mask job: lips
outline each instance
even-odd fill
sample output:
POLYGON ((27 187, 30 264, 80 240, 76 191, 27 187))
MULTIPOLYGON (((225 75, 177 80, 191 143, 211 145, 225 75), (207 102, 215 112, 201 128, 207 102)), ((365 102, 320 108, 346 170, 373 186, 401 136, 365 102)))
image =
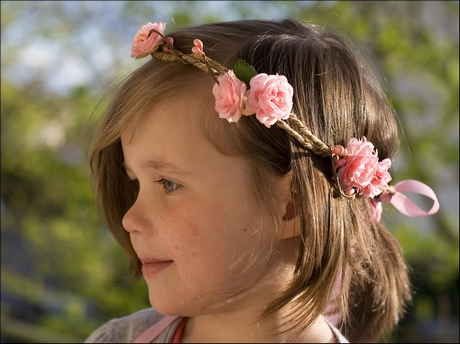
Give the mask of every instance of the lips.
POLYGON ((140 259, 143 265, 142 266, 142 272, 145 278, 146 277, 153 277, 157 275, 164 270, 170 266, 174 262, 171 260, 159 260, 155 259, 147 258, 145 259, 140 259))

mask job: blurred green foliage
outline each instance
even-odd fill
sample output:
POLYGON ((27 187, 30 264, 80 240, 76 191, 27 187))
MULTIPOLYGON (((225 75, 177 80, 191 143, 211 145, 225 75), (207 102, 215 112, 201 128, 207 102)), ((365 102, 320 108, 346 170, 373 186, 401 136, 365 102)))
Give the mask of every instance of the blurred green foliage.
POLYGON ((415 293, 414 302, 396 333, 385 339, 392 341, 458 341, 458 330, 452 331, 451 324, 458 325, 458 260, 458 78, 458 2, 361 1, 180 1, 54 2, 1 1, 2 76, 1 83, 1 270, 2 312, 36 323, 45 328, 83 339, 98 326, 113 317, 122 316, 149 305, 145 284, 127 285, 124 279, 127 263, 120 249, 99 221, 93 199, 87 156, 91 135, 112 87, 140 64, 129 59, 131 39, 140 25, 148 21, 168 21, 168 29, 208 22, 252 18, 277 18, 288 17, 336 27, 354 40, 381 74, 400 121, 404 139, 392 173, 394 181, 408 178, 420 180, 432 186, 440 198, 441 211, 429 219, 407 219, 389 207, 385 209, 383 221, 390 227, 401 242, 411 267, 415 293))

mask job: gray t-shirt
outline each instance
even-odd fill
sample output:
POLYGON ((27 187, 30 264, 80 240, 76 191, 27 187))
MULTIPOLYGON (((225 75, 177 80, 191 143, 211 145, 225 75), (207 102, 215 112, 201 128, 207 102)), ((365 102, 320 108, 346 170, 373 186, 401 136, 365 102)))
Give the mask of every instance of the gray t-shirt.
MULTIPOLYGON (((139 311, 127 316, 110 320, 95 330, 85 341, 85 343, 129 343, 131 342, 151 326, 163 318, 164 316, 158 313, 154 310, 150 308, 139 311)), ((170 343, 178 326, 183 318, 179 317, 171 323, 156 339, 151 342, 155 343, 170 343)), ((348 343, 348 341, 340 332, 337 328, 328 322, 339 343, 348 343)))

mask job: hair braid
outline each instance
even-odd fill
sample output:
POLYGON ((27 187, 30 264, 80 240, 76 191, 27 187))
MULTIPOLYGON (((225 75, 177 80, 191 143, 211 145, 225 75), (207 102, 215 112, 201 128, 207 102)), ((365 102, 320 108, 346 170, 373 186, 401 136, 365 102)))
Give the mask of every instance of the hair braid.
POLYGON ((151 54, 153 58, 167 62, 174 62, 178 61, 187 64, 191 64, 205 72, 212 75, 216 78, 221 75, 227 73, 228 69, 213 60, 209 58, 205 55, 187 54, 175 49, 171 49, 172 53, 168 53, 161 51, 157 51, 151 54))
POLYGON ((312 133, 293 112, 289 117, 290 125, 282 120, 277 120, 277 125, 284 129, 291 135, 295 138, 306 148, 323 157, 331 156, 332 152, 331 148, 314 135, 312 133))

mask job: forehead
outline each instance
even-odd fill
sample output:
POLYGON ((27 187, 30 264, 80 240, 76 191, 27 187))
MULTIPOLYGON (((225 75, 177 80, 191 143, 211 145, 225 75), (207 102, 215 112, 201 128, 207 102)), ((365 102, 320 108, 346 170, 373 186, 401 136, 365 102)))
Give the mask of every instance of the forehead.
POLYGON ((218 161, 221 154, 208 139, 204 132, 203 125, 203 118, 211 116, 219 116, 214 111, 212 102, 200 96, 196 92, 185 92, 175 97, 171 97, 153 105, 150 110, 138 118, 135 122, 131 123, 121 136, 122 148, 126 167, 148 165, 153 165, 158 162, 157 166, 166 165, 176 166, 186 169, 192 166, 194 162, 200 162, 205 168, 211 168, 214 161, 218 161))

